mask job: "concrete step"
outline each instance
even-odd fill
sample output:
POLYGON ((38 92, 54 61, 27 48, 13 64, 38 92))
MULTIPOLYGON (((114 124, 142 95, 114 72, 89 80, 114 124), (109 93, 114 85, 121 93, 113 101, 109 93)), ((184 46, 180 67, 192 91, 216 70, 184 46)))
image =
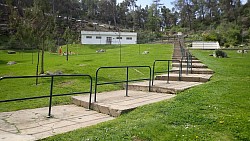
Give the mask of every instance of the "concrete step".
MULTIPOLYGON (((212 76, 211 74, 191 74, 185 75, 187 74, 182 74, 181 77, 181 81, 194 82, 205 82, 209 81, 212 76)), ((169 81, 179 81, 179 74, 170 73, 169 77, 169 81)), ((168 75, 167 74, 163 74, 161 75, 157 75, 155 78, 155 80, 162 80, 167 81, 168 77, 168 75)))
MULTIPOLYGON (((208 66, 205 65, 205 64, 202 64, 202 63, 192 63, 192 68, 208 68, 208 66)), ((172 63, 172 67, 180 67, 180 63, 172 63)), ((187 63, 182 63, 182 66, 183 68, 187 67, 187 63)), ((190 64, 191 65, 191 64, 190 64)), ((190 67, 191 67, 191 66, 190 67)))
MULTIPOLYGON (((192 63, 203 63, 199 60, 192 60, 192 63)), ((187 60, 182 60, 183 63, 187 63, 187 60)), ((173 63, 179 63, 180 59, 179 61, 173 61, 173 63)), ((173 60, 174 60, 174 59, 173 58, 173 60)), ((190 60, 189 61, 190 63, 190 60)))
MULTIPOLYGON (((172 56, 172 59, 175 60, 179 60, 183 57, 179 56, 172 56)), ((198 58, 194 57, 191 58, 194 60, 198 60, 198 58)))
MULTIPOLYGON (((162 93, 175 94, 191 87, 202 84, 201 82, 193 82, 175 81, 169 81, 169 83, 168 85, 166 81, 158 80, 154 80, 154 86, 151 86, 151 91, 153 92, 162 93)), ((128 85, 129 90, 144 91, 148 91, 148 81, 143 81, 145 82, 132 83, 128 85)))
MULTIPOLYGON (((214 71, 208 68, 192 68, 192 74, 213 74, 214 72, 214 71)), ((173 71, 173 73, 179 73, 178 69, 179 71, 179 67, 173 67, 171 71, 173 71)), ((185 68, 183 68, 182 72, 184 75, 187 71, 187 69, 185 68)), ((191 69, 189 69, 189 73, 191 73, 191 69)))
POLYGON ((4 112, 0 113, 0 141, 26 141, 39 140, 51 136, 75 130, 81 128, 93 125, 110 120, 115 118, 110 116, 86 109, 82 107, 79 107, 75 105, 63 105, 61 106, 52 106, 52 113, 53 117, 49 118, 46 117, 48 113, 48 107, 33 109, 29 109, 10 112, 4 112))
MULTIPOLYGON (((140 106, 157 102, 169 99, 175 96, 176 95, 169 94, 165 94, 150 92, 137 91, 133 91, 129 90, 128 93, 128 97, 125 96, 125 90, 121 90, 117 91, 113 91, 109 92, 97 93, 97 102, 92 102, 91 106, 91 110, 92 109, 98 112, 110 115, 114 117, 116 117, 122 114, 130 111, 140 106)), ((74 104, 85 107, 88 107, 89 101, 89 97, 90 96, 87 95, 83 96, 73 96, 72 99, 74 104)), ((91 96, 94 97, 94 95, 91 96)))

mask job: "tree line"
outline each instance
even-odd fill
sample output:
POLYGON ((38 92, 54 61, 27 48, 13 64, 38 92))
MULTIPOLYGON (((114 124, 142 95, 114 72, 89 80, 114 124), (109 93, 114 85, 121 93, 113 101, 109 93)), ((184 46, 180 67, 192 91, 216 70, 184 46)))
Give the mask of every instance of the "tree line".
POLYGON ((243 5, 241 0, 172 0, 173 9, 170 9, 163 5, 158 5, 160 0, 144 7, 137 4, 137 0, 125 0, 120 3, 116 3, 116 0, 0 0, 0 3, 10 6, 10 34, 23 41, 27 40, 33 42, 36 40, 43 38, 51 43, 55 44, 59 42, 58 35, 66 41, 65 31, 72 33, 71 40, 78 40, 79 36, 74 26, 76 24, 76 20, 84 20, 114 25, 113 26, 117 28, 115 30, 127 29, 127 31, 135 31, 139 33, 141 40, 146 39, 150 40, 165 35, 172 34, 179 31, 194 34, 193 39, 202 40, 219 40, 221 44, 230 44, 234 45, 249 41, 250 23, 250 2, 249 0, 243 5), (64 20, 60 21, 58 17, 62 17, 64 20), (77 19, 73 21, 73 23, 71 19, 77 19), (34 38, 31 40, 28 38, 34 38))

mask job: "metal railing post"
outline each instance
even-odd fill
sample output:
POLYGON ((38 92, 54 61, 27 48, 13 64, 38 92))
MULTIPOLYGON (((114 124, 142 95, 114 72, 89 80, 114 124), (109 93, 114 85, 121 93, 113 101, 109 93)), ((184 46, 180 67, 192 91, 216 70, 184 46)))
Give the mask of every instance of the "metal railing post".
POLYGON ((169 63, 170 61, 168 59, 168 73, 167 84, 169 84, 169 68, 170 64, 169 63))
POLYGON ((128 97, 128 83, 129 75, 128 72, 129 74, 128 68, 127 66, 126 69, 126 97, 128 97))
POLYGON ((52 102, 53 92, 53 88, 54 76, 51 76, 51 84, 50 91, 49 104, 49 112, 47 118, 50 118, 51 116, 51 112, 52 102))
POLYGON ((182 70, 181 72, 182 66, 182 61, 179 61, 179 65, 180 63, 179 68, 179 81, 181 81, 181 76, 182 70))
POLYGON ((90 77, 90 91, 89 104, 89 111, 91 108, 91 104, 92 98, 91 100, 92 96, 92 77, 90 77))
POLYGON ((96 94, 97 90, 98 76, 98 72, 100 68, 96 71, 95 85, 95 89, 94 98, 94 102, 96 102, 96 94))
POLYGON ((183 58, 182 56, 181 63, 181 76, 183 72, 182 73, 183 67, 183 58))
POLYGON ((154 79, 155 69, 155 65, 156 61, 154 61, 153 66, 152 81, 152 86, 154 85, 153 82, 154 84, 154 79))
POLYGON ((192 54, 190 54, 191 58, 191 75, 192 73, 192 66, 193 68, 192 64, 193 66, 192 61, 192 54))
POLYGON ((149 84, 149 93, 151 90, 151 67, 149 67, 150 71, 150 74, 149 79, 150 77, 149 84))
POLYGON ((186 54, 186 59, 187 65, 186 69, 187 67, 186 74, 187 76, 188 74, 188 69, 189 65, 188 67, 189 62, 188 64, 189 60, 189 57, 187 52, 186 54))

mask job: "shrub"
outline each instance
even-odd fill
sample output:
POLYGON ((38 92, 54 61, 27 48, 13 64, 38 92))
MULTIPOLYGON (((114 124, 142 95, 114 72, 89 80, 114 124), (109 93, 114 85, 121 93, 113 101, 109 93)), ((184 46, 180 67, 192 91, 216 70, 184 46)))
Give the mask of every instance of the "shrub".
POLYGON ((226 48, 229 48, 230 46, 229 42, 228 44, 227 42, 225 45, 226 48))
POLYGON ((224 52, 220 50, 216 50, 214 53, 214 56, 220 58, 227 58, 228 57, 226 52, 224 52))

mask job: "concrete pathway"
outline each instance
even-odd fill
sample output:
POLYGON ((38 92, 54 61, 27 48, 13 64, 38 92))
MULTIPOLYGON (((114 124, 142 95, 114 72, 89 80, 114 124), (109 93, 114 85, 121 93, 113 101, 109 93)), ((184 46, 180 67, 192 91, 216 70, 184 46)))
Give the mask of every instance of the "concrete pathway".
MULTIPOLYGON (((169 99, 175 96, 176 95, 168 94, 163 94, 151 92, 135 91, 128 91, 128 97, 126 97, 125 90, 121 90, 117 91, 113 91, 109 92, 97 93, 97 102, 93 102, 91 108, 96 111, 116 117, 122 114, 132 110, 140 106, 157 102, 169 99)), ((86 94, 86 96, 76 96, 72 97, 73 101, 74 104, 85 107, 88 107, 89 102, 89 98, 86 94)), ((94 95, 91 96, 94 97, 94 95)))
MULTIPOLYGON (((175 94, 179 92, 184 91, 184 90, 198 85, 202 84, 204 83, 198 82, 194 82, 176 81, 169 81, 169 83, 167 83, 167 81, 158 80, 154 80, 154 86, 151 87, 151 91, 153 92, 162 93, 175 94)), ((128 88, 131 90, 144 91, 148 91, 148 81, 143 81, 145 82, 141 82, 133 83, 129 84, 128 88)))
MULTIPOLYGON (((185 74, 181 74, 181 81, 196 82, 205 82, 209 81, 212 76, 212 74, 187 74, 183 73, 185 74)), ((177 74, 173 73, 170 73, 169 76, 169 81, 179 81, 179 74, 175 73, 177 74)), ((169 74, 160 74, 162 75, 157 75, 155 78, 155 80, 163 80, 167 81, 168 75, 169 74)))
POLYGON ((114 119, 114 118, 104 114, 99 113, 95 111, 91 111, 87 109, 73 105, 66 105, 62 106, 56 106, 52 107, 52 112, 53 118, 47 118, 48 111, 48 107, 44 108, 30 109, 11 112, 4 112, 0 113, 0 141, 31 141, 40 139, 44 138, 58 134, 68 132, 77 129, 93 125, 110 120, 114 119))

